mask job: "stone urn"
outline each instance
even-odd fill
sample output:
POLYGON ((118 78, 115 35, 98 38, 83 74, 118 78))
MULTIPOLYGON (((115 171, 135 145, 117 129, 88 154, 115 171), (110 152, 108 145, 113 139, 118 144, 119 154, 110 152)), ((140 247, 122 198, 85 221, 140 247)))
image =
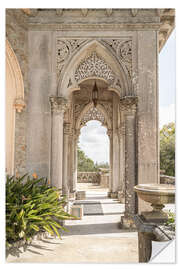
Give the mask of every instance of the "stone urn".
POLYGON ((134 189, 137 194, 139 198, 149 203, 151 203, 153 210, 149 212, 143 212, 141 213, 145 220, 152 222, 161 223, 163 223, 167 221, 168 217, 167 213, 162 210, 165 206, 165 204, 171 204, 175 202, 175 186, 171 185, 163 184, 140 184, 136 186, 135 185, 134 189))

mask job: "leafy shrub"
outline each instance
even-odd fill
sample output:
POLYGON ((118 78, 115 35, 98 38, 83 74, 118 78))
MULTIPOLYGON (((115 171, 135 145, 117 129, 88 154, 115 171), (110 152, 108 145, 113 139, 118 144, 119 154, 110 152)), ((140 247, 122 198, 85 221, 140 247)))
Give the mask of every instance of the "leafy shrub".
POLYGON ((160 168, 165 171, 164 174, 170 176, 175 176, 175 123, 169 123, 168 125, 164 125, 162 129, 160 131, 160 168))
POLYGON ((166 225, 167 225, 173 230, 175 230, 175 213, 174 213, 169 210, 168 215, 168 219, 166 223, 166 225))
POLYGON ((43 178, 37 180, 26 175, 25 174, 22 178, 13 177, 7 177, 6 186, 6 238, 7 244, 17 241, 21 239, 28 240, 35 234, 39 231, 46 231, 52 235, 56 235, 60 237, 60 230, 67 230, 60 225, 60 221, 65 219, 69 219, 72 217, 64 211, 64 207, 66 203, 64 198, 59 199, 59 192, 55 187, 51 187, 47 185, 47 179, 43 178))

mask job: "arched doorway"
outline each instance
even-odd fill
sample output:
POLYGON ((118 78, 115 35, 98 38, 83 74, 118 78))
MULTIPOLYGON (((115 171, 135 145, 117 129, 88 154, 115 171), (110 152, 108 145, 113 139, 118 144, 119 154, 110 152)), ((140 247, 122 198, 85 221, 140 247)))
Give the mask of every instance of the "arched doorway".
POLYGON ((6 40, 6 170, 7 174, 12 175, 14 174, 14 161, 15 127, 15 116, 16 110, 19 114, 25 106, 24 97, 24 87, 23 80, 19 64, 16 56, 8 40, 6 40))
MULTIPOLYGON (((100 191, 104 190, 107 194, 109 190, 109 179, 110 169, 109 162, 110 158, 109 147, 109 138, 107 134, 107 128, 100 123, 102 122, 95 120, 90 120, 81 128, 78 143, 78 165, 77 186, 77 190, 83 189, 84 186, 87 189, 96 189, 100 191)), ((95 114, 91 116, 95 119, 95 114)))
POLYGON ((52 120, 51 175, 52 184, 61 189, 63 194, 76 193, 77 171, 77 141, 79 137, 81 127, 88 121, 93 119, 91 115, 96 115, 95 119, 100 121, 107 127, 110 144, 110 198, 117 198, 119 191, 125 199, 126 213, 128 218, 132 217, 136 210, 136 202, 133 187, 137 183, 136 164, 136 115, 137 99, 134 95, 128 77, 127 69, 115 58, 107 48, 97 41, 91 41, 81 47, 81 46, 66 67, 62 68, 59 80, 58 92, 56 97, 50 97, 50 101, 52 110, 52 120), (96 84, 96 102, 93 101, 95 82, 96 84))

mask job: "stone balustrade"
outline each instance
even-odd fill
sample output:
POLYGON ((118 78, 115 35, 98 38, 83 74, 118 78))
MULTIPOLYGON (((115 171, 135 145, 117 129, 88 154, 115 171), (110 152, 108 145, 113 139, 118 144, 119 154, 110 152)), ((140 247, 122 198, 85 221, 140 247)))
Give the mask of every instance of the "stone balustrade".
POLYGON ((161 173, 160 178, 160 184, 170 184, 175 185, 175 177, 171 176, 163 175, 161 173))
POLYGON ((96 183, 102 186, 103 187, 108 188, 109 186, 109 169, 106 169, 102 168, 104 169, 99 169, 99 172, 78 172, 77 177, 77 182, 80 183, 96 183))
POLYGON ((98 183, 99 185, 100 181, 100 176, 99 172, 78 172, 77 177, 77 182, 80 183, 98 183))

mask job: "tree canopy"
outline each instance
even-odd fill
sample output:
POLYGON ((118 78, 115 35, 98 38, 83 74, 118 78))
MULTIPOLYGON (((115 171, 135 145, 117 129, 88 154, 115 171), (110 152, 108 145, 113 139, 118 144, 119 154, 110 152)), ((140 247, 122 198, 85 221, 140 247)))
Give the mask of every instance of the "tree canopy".
POLYGON ((94 172, 98 171, 99 168, 109 168, 109 164, 107 163, 99 163, 98 165, 97 161, 95 164, 93 160, 86 156, 83 150, 78 147, 78 171, 81 172, 94 172))
POLYGON ((163 126, 163 127, 160 131, 160 169, 165 171, 165 175, 174 176, 175 174, 175 122, 174 124, 173 122, 168 124, 163 126))

